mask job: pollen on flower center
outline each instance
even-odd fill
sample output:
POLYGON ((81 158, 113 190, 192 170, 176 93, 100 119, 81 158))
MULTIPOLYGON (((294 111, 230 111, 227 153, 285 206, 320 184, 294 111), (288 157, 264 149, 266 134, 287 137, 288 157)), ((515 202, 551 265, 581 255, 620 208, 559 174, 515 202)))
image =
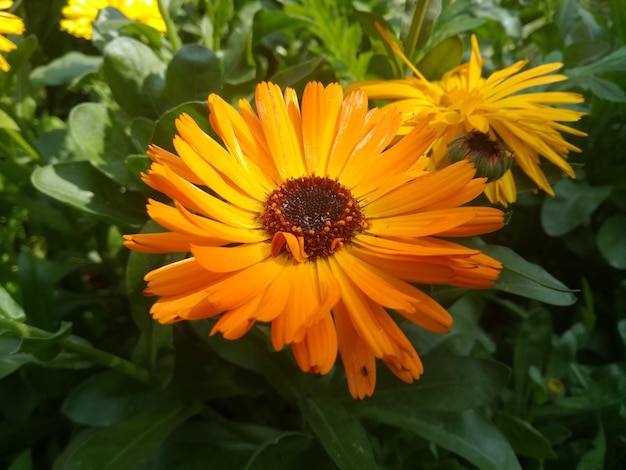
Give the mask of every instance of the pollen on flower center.
MULTIPOLYGON (((270 194, 265 204, 264 210, 260 217, 267 232, 272 236, 279 232, 290 233, 298 238, 303 249, 305 257, 309 260, 328 256, 350 241, 356 233, 364 228, 365 222, 361 209, 357 201, 352 195, 349 189, 332 179, 316 176, 306 176, 285 181, 270 194)), ((286 244, 281 247, 287 249, 286 244)))

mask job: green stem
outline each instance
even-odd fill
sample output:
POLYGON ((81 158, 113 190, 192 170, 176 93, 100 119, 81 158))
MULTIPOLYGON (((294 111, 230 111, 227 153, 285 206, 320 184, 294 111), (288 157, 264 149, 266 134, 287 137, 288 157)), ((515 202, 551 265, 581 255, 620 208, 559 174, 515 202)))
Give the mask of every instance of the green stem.
MULTIPOLYGON (((74 353, 92 362, 106 366, 119 371, 140 381, 147 383, 152 383, 151 375, 147 370, 127 360, 96 348, 85 340, 75 335, 70 335, 60 339, 58 344, 65 351, 74 353)), ((0 330, 7 330, 21 337, 40 339, 49 339, 54 337, 54 334, 42 329, 35 327, 4 317, 0 317, 0 330)))
POLYGON ((167 37, 171 44, 174 51, 176 51, 180 48, 182 44, 180 39, 177 33, 177 29, 174 23, 170 14, 169 5, 169 1, 165 0, 158 0, 158 5, 159 11, 163 19, 166 26, 166 31, 167 37))
POLYGON ((40 156, 36 150, 24 139, 20 133, 8 128, 4 128, 4 130, 19 147, 35 161, 40 161, 40 156))
POLYGON ((417 0, 413 14, 409 31, 404 44, 404 52, 407 58, 412 61, 421 30, 423 22, 428 6, 429 0, 417 0))

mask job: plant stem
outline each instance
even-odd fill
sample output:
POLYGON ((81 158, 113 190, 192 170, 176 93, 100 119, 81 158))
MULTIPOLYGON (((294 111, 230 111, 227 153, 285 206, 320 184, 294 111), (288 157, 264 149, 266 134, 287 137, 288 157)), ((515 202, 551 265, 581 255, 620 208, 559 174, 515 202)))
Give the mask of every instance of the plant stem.
POLYGON ((428 6, 429 0, 417 0, 413 14, 409 31, 404 44, 404 52, 407 58, 412 61, 418 39, 421 31, 422 25, 428 6))
MULTIPOLYGON (((148 370, 120 357, 96 348, 84 339, 74 335, 69 335, 58 340, 58 345, 65 351, 74 353, 90 361, 119 371, 140 381, 147 383, 152 383, 151 375, 148 370)), ((23 338, 52 339, 55 335, 45 330, 35 327, 4 317, 0 316, 0 330, 7 330, 23 338)))
POLYGON ((171 44, 173 50, 176 51, 182 46, 181 41, 177 33, 177 30, 175 25, 170 14, 169 5, 169 0, 158 0, 158 5, 159 11, 163 19, 166 26, 167 37, 171 44))

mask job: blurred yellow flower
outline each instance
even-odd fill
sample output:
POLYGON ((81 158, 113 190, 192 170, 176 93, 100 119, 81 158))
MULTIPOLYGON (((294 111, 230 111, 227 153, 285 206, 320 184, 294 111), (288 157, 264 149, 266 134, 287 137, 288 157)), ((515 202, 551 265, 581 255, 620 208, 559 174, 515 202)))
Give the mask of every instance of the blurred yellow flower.
MULTIPOLYGON (((15 49, 17 46, 4 35, 10 34, 22 34, 24 30, 24 24, 22 19, 11 13, 4 11, 10 8, 13 4, 13 0, 0 0, 0 52, 8 52, 15 49)), ((2 54, 0 54, 0 70, 7 71, 11 68, 2 54)))
POLYGON ((164 21, 159 11, 157 0, 69 0, 68 5, 62 9, 63 18, 60 22, 61 29, 75 36, 87 39, 91 39, 92 35, 92 23, 96 18, 99 11, 107 7, 113 7, 117 9, 128 18, 146 24, 163 33, 167 30, 164 21))
POLYGON ((304 90, 301 106, 294 90, 263 82, 256 87, 255 107, 241 99, 238 111, 215 94, 209 96, 210 121, 222 144, 207 135, 188 114, 176 121, 175 154, 153 145, 148 153, 153 163, 143 178, 148 185, 173 199, 173 205, 150 199, 147 206, 150 217, 168 231, 125 236, 127 248, 147 253, 190 252, 191 257, 148 272, 146 294, 160 297, 151 308, 152 317, 162 323, 218 317, 211 334, 220 333, 229 340, 243 336, 256 322, 271 323, 271 338, 277 351, 289 344, 301 370, 325 375, 341 354, 351 395, 359 399, 374 393, 377 357, 403 381, 412 382, 424 371, 416 351, 387 309, 431 331, 446 333, 453 321, 445 309, 411 283, 446 284, 470 288, 490 288, 500 272, 502 264, 478 251, 451 242, 448 237, 466 237, 498 230, 503 224, 502 210, 463 205, 482 193, 486 180, 474 177, 475 167, 465 159, 439 172, 427 172, 428 157, 419 158, 432 142, 433 132, 420 126, 392 145, 402 118, 396 110, 368 109, 367 98, 361 90, 344 96, 339 84, 309 83, 304 90))
MULTIPOLYGON (((586 133, 559 123, 579 121, 583 113, 569 109, 557 108, 549 105, 567 105, 580 103, 584 100, 580 94, 568 92, 534 92, 518 93, 523 90, 566 80, 567 76, 551 73, 562 67, 562 63, 549 63, 520 72, 529 60, 521 60, 510 66, 494 72, 487 78, 482 77, 482 61, 476 36, 471 37, 472 51, 470 61, 449 71, 439 81, 429 81, 413 66, 395 43, 381 28, 390 45, 416 75, 407 79, 367 81, 353 84, 349 89, 363 89, 370 99, 393 99, 389 105, 403 112, 403 124, 398 134, 405 134, 414 126, 426 121, 438 133, 431 150, 431 156, 436 169, 448 166, 448 144, 459 135, 475 131, 487 134, 494 140, 501 139, 511 151, 515 162, 539 188, 554 196, 553 190, 540 166, 539 155, 551 162, 571 177, 575 177, 574 171, 565 159, 569 151, 580 152, 578 148, 564 140, 562 132, 583 137, 586 133)), ((484 192, 491 201, 505 205, 515 202, 517 193, 514 179, 510 170, 499 179, 488 184, 484 192)))

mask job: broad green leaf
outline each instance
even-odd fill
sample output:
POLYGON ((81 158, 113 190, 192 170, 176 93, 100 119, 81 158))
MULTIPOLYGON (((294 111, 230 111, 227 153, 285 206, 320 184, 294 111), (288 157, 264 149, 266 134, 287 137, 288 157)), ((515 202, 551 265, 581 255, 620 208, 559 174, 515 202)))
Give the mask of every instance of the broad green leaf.
POLYGON ((155 122, 149 119, 142 117, 138 117, 132 120, 130 128, 130 135, 136 148, 134 153, 141 153, 145 154, 151 142, 152 135, 155 124, 155 122))
POLYGON ((165 65, 149 47, 140 42, 128 37, 120 37, 115 39, 105 47, 104 52, 103 73, 116 101, 131 117, 139 116, 152 117, 157 117, 160 113, 162 105, 160 101, 164 84, 165 65))
POLYGON ((103 62, 101 56, 90 56, 77 51, 71 51, 61 57, 45 64, 34 69, 30 76, 34 88, 49 86, 67 85, 82 76, 88 73, 97 71, 103 62))
POLYGON ((305 81, 317 71, 323 62, 323 58, 316 58, 312 60, 300 63, 292 67, 287 67, 282 69, 272 76, 271 82, 276 84, 283 88, 295 86, 298 82, 305 81))
POLYGON ((27 353, 31 354, 39 359, 44 360, 50 359, 56 357, 60 352, 60 342, 71 334, 71 323, 67 322, 63 322, 57 332, 46 337, 34 337, 22 336, 20 344, 15 352, 18 353, 27 353))
POLYGON ((68 118, 70 135, 75 144, 76 152, 81 158, 90 161, 92 165, 119 184, 132 190, 139 190, 145 187, 143 183, 127 169, 125 161, 128 155, 135 152, 135 148, 119 123, 123 121, 121 117, 101 103, 81 103, 73 108, 68 118))
POLYGON ((23 309, 12 297, 7 291, 4 287, 0 286, 0 316, 10 320, 22 322, 24 321, 26 317, 23 309))
POLYGON ((563 179, 554 185, 555 198, 545 197, 541 212, 541 220, 543 228, 548 235, 555 237, 559 237, 568 233, 578 226, 588 224, 592 213, 610 196, 611 191, 610 187, 594 187, 585 182, 576 181, 569 179, 563 179))
POLYGON ((13 131, 19 131, 19 127, 18 125, 4 110, 0 109, 0 129, 5 129, 13 131))
POLYGON ((462 59, 464 50, 464 45, 459 36, 452 36, 437 44, 417 63, 416 67, 426 78, 431 80, 440 79, 444 73, 459 65, 462 59))
POLYGON ((33 470, 33 461, 31 451, 30 449, 23 452, 16 458, 15 458, 7 469, 8 470, 33 470))
POLYGON ((421 410, 407 411, 403 413, 379 407, 358 409, 360 413, 367 418, 415 433, 430 443, 438 445, 464 458, 481 470, 522 470, 513 450, 508 442, 502 435, 494 424, 488 421, 472 409, 458 413, 428 412, 421 410))
POLYGON ((610 46, 606 41, 589 41, 585 42, 571 44, 563 50, 563 61, 566 68, 570 68, 579 64, 583 64, 595 59, 609 52, 610 46))
MULTIPOLYGON (((276 36, 276 32, 280 30, 282 34, 295 34, 301 31, 309 25, 305 20, 289 16, 282 10, 259 9, 254 15, 254 21, 252 25, 253 37, 253 45, 257 45, 262 42, 269 41, 276 36)), ((356 14, 364 13, 356 11, 356 14)))
MULTIPOLYGON (((131 306, 131 312, 135 323, 140 331, 140 336, 136 344, 133 354, 133 360, 147 368, 163 387, 170 382, 174 372, 173 337, 172 324, 161 324, 151 318, 150 308, 155 299, 142 294, 146 285, 144 278, 147 273, 161 266, 180 259, 181 255, 153 255, 132 251, 129 256, 126 268, 126 287, 131 306)), ((155 222, 149 221, 140 233, 163 231, 155 222)))
POLYGON ((609 0, 610 10, 609 16, 614 26, 614 30, 616 34, 620 37, 621 44, 626 44, 626 9, 622 8, 624 7, 622 0, 609 0))
POLYGON ((504 412, 500 412, 496 417, 496 422, 501 432, 505 435, 517 454, 538 459, 556 459, 557 455, 546 438, 528 422, 524 420, 504 412))
POLYGON ((602 78, 600 77, 590 76, 577 82, 578 86, 584 90, 590 91, 599 98, 611 102, 618 102, 622 103, 626 102, 626 94, 619 85, 607 79, 602 78))
POLYGON ((27 316, 27 320, 30 325, 49 330, 56 330, 59 325, 59 318, 56 314, 59 305, 56 286, 61 279, 85 263, 81 261, 71 260, 64 260, 60 263, 40 258, 31 250, 23 246, 19 254, 17 262, 17 280, 19 284, 21 297, 21 304, 27 316))
POLYGON ((16 74, 21 68, 21 67, 28 63, 31 57, 37 50, 38 44, 39 42, 37 36, 31 34, 23 38, 17 43, 17 48, 7 54, 7 61, 11 64, 11 68, 6 74, 16 74))
POLYGON ((37 360, 32 355, 24 353, 20 353, 16 354, 15 351, 19 345, 20 340, 21 339, 2 334, 2 330, 0 330, 0 379, 4 378, 12 373, 23 365, 37 360))
POLYGON ((220 357, 229 362, 261 375, 279 394, 288 399, 295 399, 299 394, 296 380, 302 380, 302 372, 285 356, 285 352, 277 352, 271 349, 271 343, 268 338, 262 336, 258 327, 251 330, 243 337, 235 341, 224 339, 219 333, 210 337, 211 323, 205 322, 192 322, 193 328, 220 357))
POLYGON ((523 413, 533 387, 529 377, 529 371, 532 365, 543 370, 552 348, 551 344, 552 336, 552 319, 548 311, 544 309, 536 309, 527 316, 520 325, 514 345, 513 370, 513 384, 515 391, 515 402, 518 414, 523 413))
POLYGON ((492 245, 478 246, 484 253, 502 262, 504 266, 499 278, 496 282, 495 288, 502 291, 537 300, 554 305, 571 305, 577 300, 573 292, 541 267, 525 260, 507 247, 492 245))
POLYGON ((333 463, 314 438, 305 434, 292 432, 282 434, 263 444, 254 454, 245 467, 245 470, 291 470, 296 468, 300 470, 308 470, 329 469, 336 468, 333 463))
POLYGON ((263 442, 274 439, 283 432, 262 426, 242 423, 237 420, 232 420, 219 415, 209 408, 205 407, 202 411, 204 419, 188 420, 176 429, 158 449, 140 466, 138 470, 182 470, 193 469, 240 470, 245 468, 246 464, 257 449, 263 442))
POLYGON ((151 388, 145 384, 123 375, 115 371, 107 371, 100 374, 91 376, 84 381, 69 393, 62 404, 62 413, 75 423, 98 427, 107 427, 129 419, 138 414, 155 408, 164 403, 164 396, 160 391, 151 388))
MULTIPOLYGON (((252 36, 252 27, 254 15, 261 7, 260 3, 253 2, 249 4, 244 8, 237 12, 239 23, 234 27, 226 40, 226 46, 223 51, 224 75, 224 82, 230 85, 239 85, 252 80, 257 76, 256 64, 253 57, 251 48, 252 36)), ((221 22, 232 13, 226 8, 222 12, 218 14, 221 22)), ((219 2, 217 3, 225 6, 231 2, 219 2)), ((214 44, 214 49, 218 48, 219 44, 214 44)))
POLYGON ((208 104, 206 100, 185 103, 173 108, 160 117, 155 126, 150 141, 154 144, 170 151, 175 152, 172 141, 177 133, 175 123, 178 118, 184 113, 190 115, 202 130, 208 132, 210 128, 208 117, 208 104))
POLYGON ((32 173, 32 183, 40 191, 47 195, 82 211, 96 215, 116 224, 138 227, 144 222, 146 218, 137 201, 133 201, 129 195, 124 194, 120 186, 96 169, 88 161, 75 161, 46 166, 38 168, 32 173))
POLYGON ((113 426, 84 435, 78 442, 69 444, 65 451, 55 463, 52 470, 127 470, 136 468, 153 452, 159 447, 170 433, 179 425, 197 412, 199 407, 195 405, 170 405, 154 411, 147 412, 113 426))
POLYGON ((611 266, 618 269, 626 269, 626 216, 620 214, 614 215, 604 221, 597 233, 597 243, 599 251, 611 266))
POLYGON ((371 12, 357 10, 356 14, 359 19, 364 32, 368 37, 372 44, 372 48, 376 54, 374 58, 381 56, 386 57, 393 66, 393 76, 398 77, 402 76, 406 67, 402 60, 393 50, 377 29, 376 24, 378 24, 400 48, 402 48, 393 27, 382 15, 371 12))
POLYGON ((21 339, 4 334, 0 331, 0 379, 4 378, 26 364, 33 364, 40 366, 58 369, 62 368, 73 369, 83 369, 91 366, 93 364, 70 353, 61 353, 51 360, 41 361, 31 354, 25 353, 16 353, 15 351, 19 346, 21 339))
POLYGON ((509 368, 498 362, 470 357, 434 355, 423 358, 424 372, 420 379, 408 385, 384 369, 380 370, 374 395, 361 402, 355 402, 351 405, 359 411, 364 408, 379 408, 400 414, 423 411, 459 412, 488 404, 501 392, 508 382, 511 373, 509 368))
POLYGON ((190 44, 184 46, 178 50, 167 67, 165 83, 165 95, 172 104, 177 105, 185 102, 206 100, 209 94, 221 91, 223 76, 223 67, 222 62, 213 51, 203 46, 190 44))
POLYGON ((585 453, 575 469, 577 470, 594 470, 604 468, 606 449, 606 440, 603 427, 600 424, 598 433, 593 441, 593 448, 585 453))
POLYGON ((329 396, 318 393, 301 397, 298 404, 308 424, 313 430, 328 454, 339 468, 343 470, 356 469, 364 470, 377 468, 372 449, 366 433, 361 423, 346 411, 342 404, 329 396))

